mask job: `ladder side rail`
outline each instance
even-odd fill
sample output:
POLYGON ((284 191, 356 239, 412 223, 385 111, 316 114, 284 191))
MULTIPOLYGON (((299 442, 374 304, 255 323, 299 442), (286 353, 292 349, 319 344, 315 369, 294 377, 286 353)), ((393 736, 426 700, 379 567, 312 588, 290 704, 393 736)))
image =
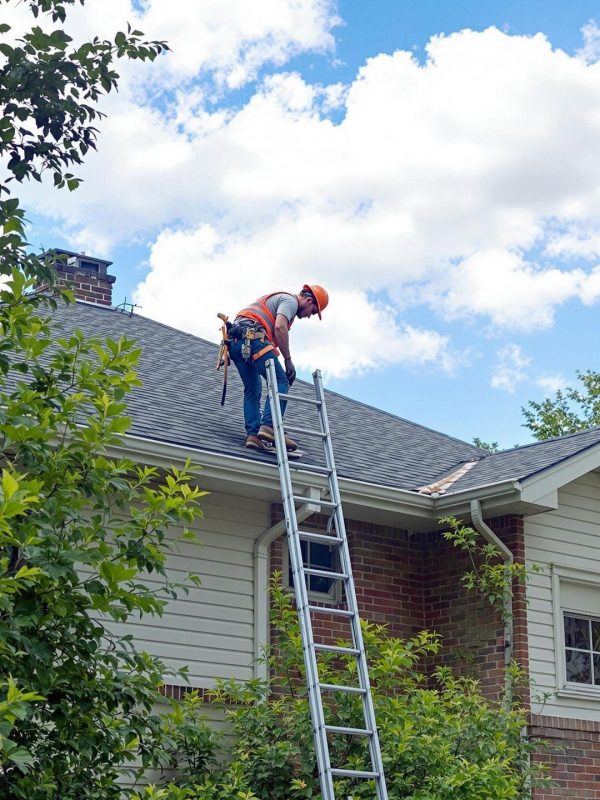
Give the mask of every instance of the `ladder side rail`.
POLYGON ((331 470, 329 480, 331 499, 336 505, 333 513, 336 535, 344 541, 340 548, 341 569, 348 577, 344 584, 348 608, 355 613, 350 622, 355 647, 361 652, 357 660, 360 687, 366 690, 362 698, 366 728, 373 732, 369 739, 369 748, 373 769, 380 774, 376 782, 377 800, 387 800, 388 797, 371 690, 363 638, 358 611, 358 607, 345 526, 330 430, 325 401, 325 396, 320 369, 316 370, 313 375, 317 399, 321 401, 318 411, 320 425, 325 436, 323 441, 326 463, 331 470))
POLYGON ((319 679, 309 607, 308 591, 303 572, 303 564, 291 476, 289 468, 283 423, 279 400, 274 359, 270 359, 266 364, 267 382, 271 403, 278 464, 288 539, 288 550, 294 578, 294 588, 301 634, 306 675, 308 686, 308 697, 315 742, 315 750, 323 800, 335 800, 333 781, 321 693, 319 687, 319 679))

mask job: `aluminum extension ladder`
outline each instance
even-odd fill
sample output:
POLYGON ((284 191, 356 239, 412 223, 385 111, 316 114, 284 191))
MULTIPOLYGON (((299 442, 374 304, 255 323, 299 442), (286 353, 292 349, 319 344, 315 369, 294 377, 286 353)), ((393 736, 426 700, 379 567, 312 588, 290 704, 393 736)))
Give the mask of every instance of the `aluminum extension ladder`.
POLYGON ((323 800, 335 800, 334 778, 350 778, 375 781, 377 800, 387 800, 387 791, 377 729, 349 552, 321 374, 317 369, 313 374, 315 398, 306 398, 291 394, 282 395, 278 392, 274 359, 266 363, 267 382, 272 413, 278 466, 288 541, 289 558, 292 570, 297 608, 300 625, 317 762, 323 800), (318 437, 323 446, 326 466, 289 462, 285 445, 283 421, 279 401, 280 397, 316 407, 319 421, 319 431, 286 425, 286 431, 318 437), (330 521, 328 528, 336 535, 327 535, 299 530, 295 505, 306 503, 308 498, 295 494, 292 479, 292 471, 327 476, 330 500, 313 501, 329 511, 330 521), (371 771, 336 768, 330 764, 328 734, 348 735, 367 738, 371 764, 371 771), (325 723, 322 691, 354 693, 361 696, 364 720, 363 728, 348 728, 325 723), (357 659, 358 686, 354 687, 319 683, 317 656, 318 650, 351 655, 357 659), (347 618, 352 636, 352 648, 314 643, 311 613, 323 612, 347 618), (347 609, 314 606, 310 604, 306 579, 310 574, 341 582, 347 609), (300 541, 310 541, 336 547, 338 572, 304 567, 300 541))

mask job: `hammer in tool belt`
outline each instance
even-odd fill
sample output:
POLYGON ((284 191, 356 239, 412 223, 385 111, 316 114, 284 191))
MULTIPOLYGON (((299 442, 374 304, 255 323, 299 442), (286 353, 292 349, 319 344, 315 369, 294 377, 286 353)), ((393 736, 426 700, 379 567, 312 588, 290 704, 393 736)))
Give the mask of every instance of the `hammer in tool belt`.
POLYGON ((227 382, 228 368, 230 361, 229 348, 230 344, 229 333, 229 329, 231 326, 226 315, 218 312, 217 316, 223 323, 221 329, 222 340, 219 347, 216 369, 218 371, 222 366, 223 370, 223 389, 221 399, 221 406, 223 406, 225 401, 227 389, 227 382))

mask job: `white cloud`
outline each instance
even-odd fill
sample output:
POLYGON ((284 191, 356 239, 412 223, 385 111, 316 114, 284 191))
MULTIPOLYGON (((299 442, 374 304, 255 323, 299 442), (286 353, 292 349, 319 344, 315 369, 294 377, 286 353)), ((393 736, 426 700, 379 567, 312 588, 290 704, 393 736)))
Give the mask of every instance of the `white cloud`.
POLYGON ((217 81, 234 89, 255 78, 264 63, 282 65, 293 56, 306 50, 325 51, 333 49, 334 41, 331 31, 339 22, 332 0, 253 0, 250 8, 246 0, 204 0, 200 3, 191 3, 187 0, 145 0, 141 22, 149 34, 172 41, 173 57, 163 64, 175 79, 193 78, 200 72, 213 71, 217 81))
MULTIPOLYGON (((214 341, 218 338, 217 311, 224 312, 234 319, 236 312, 260 295, 279 290, 298 292, 305 282, 317 282, 318 273, 305 273, 301 263, 289 262, 283 284, 280 270, 272 268, 274 259, 263 258, 261 269, 253 269, 247 259, 247 249, 243 236, 232 242, 222 240, 214 227, 205 224, 193 231, 164 231, 157 239, 152 248, 150 260, 151 272, 138 288, 135 300, 142 305, 142 314, 151 309, 153 317, 214 341), (170 279, 173 274, 177 275, 177 282, 170 279)), ((384 304, 370 302, 363 291, 349 287, 342 279, 338 285, 329 283, 330 303, 320 323, 315 316, 310 320, 296 320, 293 330, 292 353, 296 366, 307 371, 319 366, 326 374, 340 378, 397 363, 411 367, 427 366, 437 371, 453 372, 470 354, 452 352, 447 338, 436 332, 400 323, 396 319, 393 309, 384 304)), ((276 247, 276 243, 265 241, 265 250, 276 247)))
POLYGON ((557 268, 539 268, 527 262, 517 253, 499 249, 488 251, 483 250, 464 260, 457 266, 448 269, 447 279, 448 287, 443 296, 449 307, 449 313, 454 316, 465 316, 471 313, 488 316, 497 326, 526 331, 550 327, 553 321, 554 310, 558 305, 583 293, 592 291, 593 279, 581 270, 568 271, 557 268))
POLYGON ((581 30, 583 35, 584 43, 583 47, 576 52, 578 56, 587 63, 594 63, 600 59, 600 30, 596 23, 592 18, 587 24, 583 26, 581 30))
POLYGON ((494 388, 502 390, 513 394, 517 385, 527 379, 528 375, 526 369, 531 365, 531 358, 524 354, 519 345, 514 344, 510 344, 497 351, 497 362, 492 375, 490 384, 494 388))
MULTIPOLYGON (((352 302, 366 302, 370 292, 385 292, 397 310, 420 305, 432 306, 441 315, 527 331, 551 326, 556 308, 569 301, 596 302, 600 294, 600 275, 594 268, 547 262, 566 252, 569 244, 558 232, 593 226, 600 216, 600 64, 553 49, 544 36, 511 36, 494 29, 435 37, 427 46, 428 62, 420 65, 408 51, 377 55, 366 62, 350 85, 313 86, 295 74, 281 72, 263 80, 242 107, 211 110, 207 96, 255 77, 265 62, 280 64, 297 51, 332 49, 331 29, 337 23, 332 2, 261 0, 249 15, 241 0, 202 3, 193 15, 178 13, 180 0, 147 0, 140 23, 149 35, 169 38, 175 53, 160 60, 156 74, 159 89, 172 85, 175 90, 165 111, 140 101, 139 88, 128 70, 125 92, 110 101, 111 116, 103 123, 99 154, 90 156, 82 189, 57 205, 56 196, 38 189, 27 198, 28 205, 61 221, 78 246, 110 249, 111 243, 133 239, 153 242, 150 276, 137 291, 145 312, 192 328, 215 312, 214 293, 194 294, 197 273, 202 275, 202 286, 213 286, 231 275, 222 295, 243 304, 258 293, 255 282, 240 281, 239 275, 259 273, 263 291, 302 283, 308 275, 352 302), (344 121, 334 125, 326 111, 343 103, 344 121), (546 250, 546 259, 540 264, 529 254, 546 250), (177 293, 177 301, 167 303, 162 292, 177 293), (212 73, 215 82, 202 82, 204 73, 212 73), (207 249, 206 236, 217 242, 207 249)), ((442 334, 420 348, 439 362, 451 348, 442 334)), ((396 323, 394 334, 399 354, 416 335, 396 323)), ((344 350, 341 370, 370 368, 359 360, 354 365, 344 350)), ((383 311, 371 303, 360 308, 379 319, 383 311)), ((140 82, 147 88, 155 67, 151 66, 140 82)), ((343 339, 336 334, 335 348, 343 349, 343 339)))
POLYGON ((568 385, 568 381, 563 375, 557 374, 550 374, 546 375, 542 375, 535 380, 536 385, 543 389, 546 394, 555 394, 557 391, 562 390, 568 385))
POLYGON ((572 259, 597 260, 600 256, 600 231, 596 225, 573 224, 563 231, 558 232, 549 238, 545 248, 545 254, 550 257, 565 259, 572 259))

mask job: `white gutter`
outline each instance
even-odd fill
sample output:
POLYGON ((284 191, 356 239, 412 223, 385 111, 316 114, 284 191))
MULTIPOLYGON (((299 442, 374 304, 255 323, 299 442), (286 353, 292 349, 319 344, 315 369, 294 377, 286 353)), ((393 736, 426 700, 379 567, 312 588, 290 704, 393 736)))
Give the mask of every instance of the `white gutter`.
MULTIPOLYGON (((280 536, 286 532, 286 521, 282 520, 263 532, 255 542, 254 553, 255 568, 254 573, 254 677, 266 682, 268 678, 267 665, 264 660, 264 651, 269 641, 269 605, 268 598, 269 576, 269 547, 280 536)), ((306 497, 316 501, 304 504, 295 511, 298 523, 302 522, 313 514, 321 512, 321 507, 318 502, 322 496, 318 489, 310 488, 305 491, 306 497)))
MULTIPOLYGON (((510 694, 510 680, 507 667, 511 664, 514 650, 513 588, 511 579, 506 586, 503 602, 504 606, 504 652, 505 674, 505 699, 508 705, 511 699, 510 694)), ((474 527, 484 538, 487 542, 493 545, 501 554, 506 566, 511 567, 515 559, 512 552, 483 520, 480 500, 471 500, 471 516, 474 527)))
MULTIPOLYGON (((253 460, 218 452, 202 450, 136 435, 127 434, 121 437, 122 444, 109 447, 109 452, 134 458, 159 466, 167 467, 174 463, 181 465, 187 460, 201 468, 201 474, 226 481, 255 485, 274 490, 279 494, 279 478, 275 460, 271 463, 253 460)), ((419 495, 414 491, 339 477, 339 486, 345 502, 396 512, 406 510, 433 519, 433 502, 430 497, 419 495)), ((327 489, 327 479, 308 472, 302 476, 304 484, 323 491, 327 489)))
POLYGON ((501 497, 507 495, 518 495, 522 490, 522 485, 518 479, 509 479, 499 482, 486 484, 458 492, 447 492, 439 496, 436 500, 436 511, 440 511, 457 504, 482 499, 486 500, 501 497))

